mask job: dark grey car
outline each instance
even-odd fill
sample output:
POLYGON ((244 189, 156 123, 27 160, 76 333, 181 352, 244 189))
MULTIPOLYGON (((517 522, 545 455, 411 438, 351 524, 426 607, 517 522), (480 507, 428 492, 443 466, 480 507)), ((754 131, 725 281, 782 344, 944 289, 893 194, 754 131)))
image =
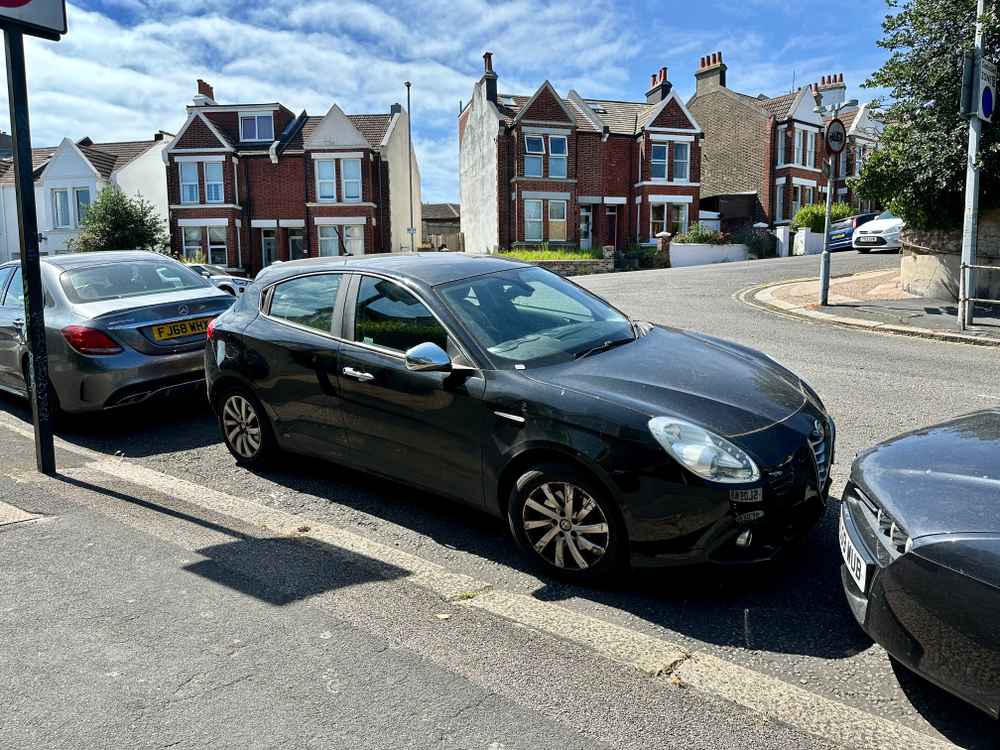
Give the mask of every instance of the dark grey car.
MULTIPOLYGON (((55 407, 67 412, 87 412, 136 403, 183 388, 199 388, 204 384, 202 352, 208 323, 232 304, 234 298, 171 258, 153 252, 118 252, 62 255, 42 258, 41 272, 45 298, 46 337, 49 354, 49 371, 55 407)), ((0 389, 25 396, 28 353, 25 335, 23 288, 19 262, 0 265, 0 389)))
POLYGON ((853 614, 865 631, 903 665, 996 717, 1000 715, 1000 410, 986 410, 899 436, 860 454, 854 464, 841 509, 840 536, 843 587, 853 614))

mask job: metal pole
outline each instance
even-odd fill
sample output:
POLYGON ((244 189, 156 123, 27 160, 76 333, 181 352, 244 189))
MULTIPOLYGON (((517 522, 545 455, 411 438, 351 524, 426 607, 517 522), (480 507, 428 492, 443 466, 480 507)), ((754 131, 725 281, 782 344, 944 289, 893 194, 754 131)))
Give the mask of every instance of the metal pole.
POLYGON ((5 30, 6 58, 10 117, 13 141, 16 192, 19 221, 19 237, 26 323, 22 322, 22 334, 27 338, 29 353, 28 377, 33 387, 28 388, 31 398, 36 450, 36 462, 39 472, 51 475, 56 472, 51 417, 49 410, 49 386, 44 315, 44 296, 40 271, 39 236, 37 223, 24 55, 23 34, 19 31, 5 30))
MULTIPOLYGON (((975 274, 973 269, 968 267, 976 264, 980 177, 978 159, 982 127, 982 122, 976 114, 970 116, 969 130, 962 252, 962 264, 967 267, 961 271, 962 279, 960 286, 964 290, 959 306, 959 325, 961 330, 972 324, 974 315, 974 304, 968 302, 967 298, 976 296, 975 274)), ((979 80, 979 69, 983 55, 983 36, 982 19, 985 9, 985 0, 978 0, 975 43, 975 63, 974 82, 979 80)))
MULTIPOLYGON (((828 159, 827 196, 824 229, 823 249, 821 256, 820 281, 820 305, 824 306, 828 305, 831 264, 831 256, 829 248, 829 237, 832 209, 834 184, 835 180, 834 173, 834 154, 829 154, 828 159)), ((833 107, 833 120, 839 115, 839 107, 833 107)))
POLYGON ((412 122, 410 90, 411 90, 411 82, 406 80, 405 84, 407 92, 407 116, 408 138, 408 156, 409 178, 409 194, 410 214, 409 229, 411 252, 415 252, 415 235, 413 201, 413 178, 412 169, 413 163, 412 140, 412 122))

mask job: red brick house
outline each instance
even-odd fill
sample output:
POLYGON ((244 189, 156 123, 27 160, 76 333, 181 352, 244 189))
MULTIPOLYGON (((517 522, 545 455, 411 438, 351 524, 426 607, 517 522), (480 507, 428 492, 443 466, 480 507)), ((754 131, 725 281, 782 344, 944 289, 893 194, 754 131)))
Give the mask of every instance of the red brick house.
MULTIPOLYGON (((396 103, 384 114, 347 115, 335 103, 324 116, 297 115, 279 103, 218 105, 212 87, 199 79, 197 96, 187 108, 188 119, 165 154, 172 250, 179 257, 202 256, 212 263, 254 274, 272 262, 322 255, 360 254, 410 249, 410 198, 407 129, 407 113, 396 103)), ((415 157, 412 162, 414 246, 421 244, 420 179, 415 157)))
POLYGON ((702 130, 675 92, 663 67, 652 77, 645 101, 586 100, 573 90, 562 97, 547 80, 530 96, 499 94, 491 53, 484 54, 484 73, 459 117, 461 222, 466 252, 481 253, 521 245, 613 246, 619 250, 631 243, 650 243, 660 231, 683 232, 698 218, 702 130))
MULTIPOLYGON (((721 212, 724 230, 760 221, 773 225, 788 224, 802 205, 825 202, 827 181, 823 168, 826 157, 823 134, 824 118, 814 111, 818 104, 844 103, 846 91, 843 74, 824 76, 821 81, 775 97, 743 94, 727 87, 727 66, 720 51, 702 58, 696 75, 696 93, 686 104, 704 128, 705 140, 702 158, 701 195, 704 208, 721 212)), ((848 146, 837 164, 836 199, 859 204, 850 193, 845 179, 856 174, 863 159, 875 146, 880 128, 866 107, 846 109, 840 114, 848 128, 848 146)))

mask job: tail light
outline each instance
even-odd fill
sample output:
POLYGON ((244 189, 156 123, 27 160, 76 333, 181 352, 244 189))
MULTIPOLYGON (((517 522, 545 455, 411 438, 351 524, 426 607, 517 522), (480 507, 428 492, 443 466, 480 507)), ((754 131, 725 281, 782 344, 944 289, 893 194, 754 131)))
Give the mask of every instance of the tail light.
POLYGON ((206 331, 207 337, 210 340, 214 338, 214 334, 217 320, 217 318, 213 318, 209 323, 206 331))
POLYGON ((114 355, 123 351, 122 347, 103 331, 85 326, 73 325, 64 328, 61 332, 68 344, 77 352, 87 355, 114 355))

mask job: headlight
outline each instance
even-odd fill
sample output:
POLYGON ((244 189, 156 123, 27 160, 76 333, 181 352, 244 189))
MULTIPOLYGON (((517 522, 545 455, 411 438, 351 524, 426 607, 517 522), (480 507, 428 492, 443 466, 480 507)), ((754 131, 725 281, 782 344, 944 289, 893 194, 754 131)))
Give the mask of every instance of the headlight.
POLYGON ((669 417, 655 417, 649 421, 648 426, 655 439, 666 451, 691 472, 707 480, 722 483, 745 483, 757 481, 761 476, 755 463, 744 451, 725 439, 689 422, 669 417))

